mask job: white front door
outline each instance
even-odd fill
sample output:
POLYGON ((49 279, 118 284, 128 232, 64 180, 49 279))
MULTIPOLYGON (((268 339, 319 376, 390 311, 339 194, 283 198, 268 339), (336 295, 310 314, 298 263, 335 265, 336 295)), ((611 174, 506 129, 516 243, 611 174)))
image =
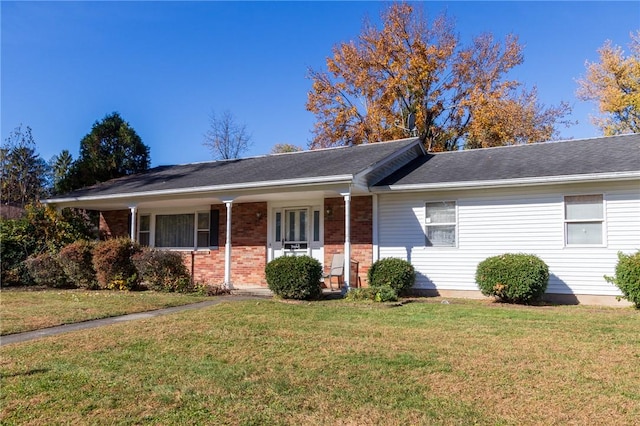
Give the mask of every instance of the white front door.
POLYGON ((320 206, 284 206, 272 209, 269 244, 270 260, 278 257, 287 255, 291 256, 309 255, 323 263, 323 235, 322 210, 320 206))

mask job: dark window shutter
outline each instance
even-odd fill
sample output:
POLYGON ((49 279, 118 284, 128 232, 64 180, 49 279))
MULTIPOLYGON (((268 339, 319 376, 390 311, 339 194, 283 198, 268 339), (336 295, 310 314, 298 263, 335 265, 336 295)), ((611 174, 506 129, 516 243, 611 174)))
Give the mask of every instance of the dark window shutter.
POLYGON ((210 212, 210 247, 219 247, 219 218, 220 214, 219 210, 213 210, 213 208, 210 212))

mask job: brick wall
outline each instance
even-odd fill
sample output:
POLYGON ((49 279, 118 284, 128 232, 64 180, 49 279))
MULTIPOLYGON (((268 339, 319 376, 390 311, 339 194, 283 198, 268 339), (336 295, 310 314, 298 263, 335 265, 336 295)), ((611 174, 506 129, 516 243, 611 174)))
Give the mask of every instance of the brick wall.
MULTIPOLYGON (((257 203, 244 203, 234 204, 232 208, 232 233, 231 237, 232 253, 231 282, 238 285, 257 285, 266 286, 264 274, 267 256, 267 205, 264 201, 257 203)), ((193 270, 193 278, 197 281, 214 284, 222 284, 224 280, 225 248, 226 240, 226 205, 215 205, 211 208, 219 210, 219 249, 185 254, 185 262, 190 271, 193 270), (192 255, 194 260, 193 269, 191 263, 192 255)))
MULTIPOLYGON (((351 258, 359 262, 358 269, 358 285, 367 286, 367 273, 372 263, 373 254, 372 233, 373 219, 372 196, 361 196, 351 198, 351 258)), ((344 253, 345 226, 344 228, 345 214, 344 198, 327 198, 324 202, 324 255, 325 273, 328 269, 334 253, 344 253), (327 214, 327 210, 331 210, 331 214, 327 214)), ((350 285, 355 286, 355 282, 350 285)))
POLYGON ((104 239, 122 237, 128 237, 130 230, 129 214, 130 214, 129 210, 116 210, 114 211, 104 211, 100 213, 99 226, 99 231, 100 239, 104 239))

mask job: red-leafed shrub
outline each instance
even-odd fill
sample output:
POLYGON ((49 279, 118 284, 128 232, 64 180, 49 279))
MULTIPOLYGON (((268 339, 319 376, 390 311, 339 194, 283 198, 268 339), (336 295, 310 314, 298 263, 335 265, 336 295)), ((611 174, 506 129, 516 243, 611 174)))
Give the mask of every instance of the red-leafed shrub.
POLYGON ((99 242, 96 246, 93 253, 93 265, 95 269, 100 288, 107 289, 130 290, 138 289, 139 285, 139 277, 135 266, 132 259, 134 255, 141 250, 140 246, 136 243, 128 238, 117 238, 99 242))
POLYGON ((93 264, 93 251, 96 243, 84 240, 79 240, 62 248, 58 255, 58 260, 61 266, 71 283, 78 287, 92 290, 98 288, 98 284, 95 270, 93 264))
POLYGON ((140 252, 134 255, 133 261, 138 271, 143 285, 150 290, 169 292, 187 292, 193 290, 190 275, 185 265, 181 254, 177 252, 144 248, 140 252))

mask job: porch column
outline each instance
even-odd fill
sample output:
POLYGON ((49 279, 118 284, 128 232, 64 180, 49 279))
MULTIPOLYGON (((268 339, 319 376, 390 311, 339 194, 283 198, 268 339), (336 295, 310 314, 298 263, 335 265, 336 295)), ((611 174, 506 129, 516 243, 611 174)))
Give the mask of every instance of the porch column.
POLYGON ((136 224, 137 210, 137 206, 133 205, 135 206, 130 206, 131 218, 130 237, 132 241, 136 241, 136 224))
POLYGON ((342 294, 347 293, 350 289, 350 279, 351 267, 350 263, 351 257, 350 230, 350 194, 344 195, 345 209, 345 231, 344 254, 344 280, 342 294))
POLYGON ((231 224, 232 204, 232 200, 224 201, 226 208, 226 232, 225 255, 224 286, 227 288, 232 288, 231 279, 231 248, 232 250, 231 241, 231 224))

